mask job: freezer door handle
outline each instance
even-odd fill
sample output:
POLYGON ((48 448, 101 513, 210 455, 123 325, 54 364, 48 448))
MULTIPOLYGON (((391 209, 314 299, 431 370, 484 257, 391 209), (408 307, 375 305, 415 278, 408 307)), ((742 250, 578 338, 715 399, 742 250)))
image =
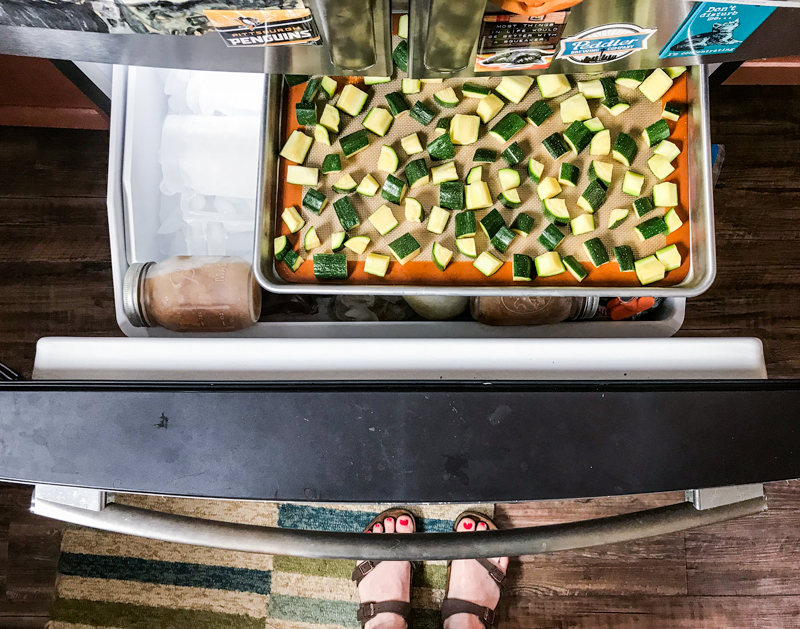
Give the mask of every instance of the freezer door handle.
MULTIPOLYGON (((691 501, 623 515, 562 524, 481 532, 466 536, 455 533, 374 535, 357 533, 296 530, 213 521, 154 511, 112 503, 99 510, 75 505, 75 492, 93 490, 66 490, 71 499, 53 501, 58 492, 37 485, 33 498, 32 513, 86 527, 159 540, 235 551, 313 558, 339 559, 408 560, 417 561, 531 555, 598 546, 667 534, 725 521, 765 511, 767 506, 763 485, 747 485, 722 494, 718 489, 686 492, 691 501), (703 500, 703 492, 710 492, 708 500, 703 500), (704 509, 704 503, 714 505, 704 509)), ((77 503, 96 504, 87 495, 77 503)))

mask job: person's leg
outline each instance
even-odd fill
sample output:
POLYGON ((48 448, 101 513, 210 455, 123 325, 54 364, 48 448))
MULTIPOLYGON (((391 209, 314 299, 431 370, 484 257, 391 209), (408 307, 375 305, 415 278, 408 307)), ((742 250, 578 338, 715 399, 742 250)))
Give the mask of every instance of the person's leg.
MULTIPOLYGON (((362 603, 394 601, 410 602, 411 576, 411 562, 389 561, 383 561, 376 565, 358 584, 359 596, 362 603)), ((392 533, 414 533, 414 522, 409 516, 400 514, 396 517, 388 516, 373 525, 370 532, 375 534, 392 533)), ((378 613, 375 617, 366 622, 365 629, 406 629, 407 625, 406 620, 396 613, 378 613)))

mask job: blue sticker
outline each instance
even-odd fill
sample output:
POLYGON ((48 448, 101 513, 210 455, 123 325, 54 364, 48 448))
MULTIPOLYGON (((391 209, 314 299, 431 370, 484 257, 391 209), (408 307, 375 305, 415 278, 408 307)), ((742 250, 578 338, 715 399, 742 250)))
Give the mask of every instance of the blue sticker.
POLYGON ((561 46, 557 58, 566 59, 574 63, 582 65, 593 65, 613 62, 647 48, 647 41, 655 33, 657 29, 644 29, 634 24, 618 23, 598 26, 561 40, 561 46))
POLYGON ((659 57, 663 59, 667 58, 703 55, 727 54, 734 52, 774 11, 776 7, 767 7, 735 4, 724 2, 702 2, 694 7, 683 23, 660 53, 659 57))

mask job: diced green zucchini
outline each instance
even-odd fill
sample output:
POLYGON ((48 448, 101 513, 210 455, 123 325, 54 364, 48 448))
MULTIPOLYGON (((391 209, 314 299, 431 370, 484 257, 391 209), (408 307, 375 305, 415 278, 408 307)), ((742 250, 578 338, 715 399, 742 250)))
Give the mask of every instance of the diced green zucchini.
POLYGON ((411 79, 403 78, 401 84, 401 89, 404 94, 415 94, 421 92, 421 81, 417 79, 411 79))
POLYGON ((476 110, 476 113, 484 124, 488 124, 502 109, 505 103, 496 95, 492 93, 480 101, 476 110))
POLYGON ((589 120, 592 116, 588 103, 583 94, 576 94, 560 103, 560 115, 564 124, 570 124, 576 121, 582 121, 589 120))
POLYGON ((407 40, 403 38, 394 50, 392 56, 394 63, 398 68, 404 72, 408 72, 408 61, 409 49, 407 40))
POLYGON ((287 167, 287 176, 286 181, 290 184, 305 186, 317 186, 319 182, 319 169, 301 166, 291 165, 287 167))
POLYGON ((537 274, 540 277, 551 277, 562 273, 566 271, 566 269, 559 253, 554 251, 550 251, 537 257, 536 257, 534 261, 537 274))
POLYGON ((374 252, 370 252, 366 257, 364 265, 364 270, 366 273, 380 277, 385 277, 388 270, 390 260, 389 256, 374 252))
POLYGON ((668 228, 668 233, 672 233, 681 227, 683 223, 680 218, 677 214, 675 208, 671 208, 664 216, 664 221, 668 228))
POLYGON ((444 134, 437 137, 427 145, 426 149, 432 160, 439 161, 452 160, 455 156, 455 149, 449 134, 444 134))
POLYGON ((434 132, 435 136, 440 136, 447 133, 448 135, 453 118, 444 116, 439 118, 435 127, 434 132))
POLYGON ((466 183, 468 184, 473 183, 477 181, 482 181, 482 176, 483 166, 475 166, 470 169, 466 178, 466 183))
POLYGON ((304 247, 305 251, 310 251, 322 245, 316 232, 316 228, 312 225, 306 232, 303 239, 304 247))
POLYGON ((375 210, 368 218, 369 221, 382 236, 387 234, 398 226, 398 223, 390 207, 384 204, 375 210))
POLYGON ((417 134, 414 133, 401 139, 401 145, 405 151, 409 155, 414 155, 423 152, 423 148, 417 134))
POLYGON ((639 218, 643 217, 644 215, 655 209, 655 207, 650 197, 642 197, 635 200, 633 204, 634 209, 636 213, 639 218))
POLYGON ((661 155, 655 154, 648 160, 648 166, 653 174, 659 179, 664 179, 670 175, 675 169, 667 158, 661 155))
POLYGON ((563 264, 578 282, 580 282, 588 276, 588 273, 581 263, 573 256, 569 255, 563 257, 562 260, 563 264))
POLYGON ((309 188, 302 200, 302 206, 318 216, 328 203, 328 199, 324 194, 313 188, 309 188))
POLYGON ((449 134, 453 144, 460 145, 469 145, 475 143, 479 139, 480 117, 473 115, 458 114, 453 117, 449 127, 449 134))
POLYGON ((653 237, 660 235, 666 235, 668 232, 668 228, 662 217, 654 217, 641 223, 634 228, 641 241, 645 241, 653 237))
POLYGON ((398 204, 402 203, 408 188, 406 182, 391 174, 389 174, 384 183, 381 192, 381 197, 393 203, 398 204))
POLYGON ((446 227, 450 217, 450 212, 438 206, 433 206, 430 213, 426 226, 427 231, 436 234, 442 234, 446 227))
POLYGON ((483 181, 477 181, 466 186, 466 209, 471 210, 482 209, 490 207, 493 203, 492 198, 487 183, 483 181))
POLYGON ((456 246, 461 253, 466 256, 474 259, 477 255, 476 245, 474 237, 464 237, 456 240, 456 246))
POLYGON ((480 85, 470 82, 462 84, 462 93, 465 98, 470 98, 483 99, 491 93, 491 89, 487 86, 480 85))
POLYGON ((591 131, 596 134, 604 130, 605 128, 602 122, 599 118, 595 117, 588 120, 584 121, 584 125, 591 131))
POLYGON ((357 185, 350 174, 345 174, 338 180, 334 183, 332 187, 335 191, 340 193, 345 194, 355 191, 357 189, 357 185))
POLYGON ((491 240, 500 228, 506 226, 505 221, 497 209, 493 209, 485 216, 479 222, 482 229, 486 236, 491 240))
POLYGON ((391 92, 385 96, 391 115, 396 118, 406 113, 411 109, 405 97, 402 92, 391 92))
POLYGON ((657 145, 654 150, 654 154, 665 157, 670 163, 680 155, 681 151, 674 143, 668 140, 664 140, 657 145))
POLYGON ((419 158, 408 163, 405 168, 405 175, 412 190, 430 182, 430 174, 425 159, 419 158))
POLYGON ((349 158, 369 147, 369 139, 367 133, 364 129, 359 129, 353 133, 339 138, 339 142, 345 157, 349 158))
POLYGON ((434 242, 432 249, 432 256, 435 266, 441 271, 445 271, 451 260, 453 255, 453 251, 445 247, 438 242, 434 242))
POLYGON ((322 165, 321 170, 323 174, 327 174, 341 172, 342 169, 341 158, 338 153, 332 153, 325 156, 322 165))
POLYGON ((481 148, 476 149, 473 159, 474 162, 492 163, 496 161, 497 157, 497 152, 491 149, 481 148))
POLYGON ((601 162, 594 160, 591 164, 588 173, 589 180, 600 180, 606 187, 610 186, 613 175, 613 163, 601 162))
POLYGON ((398 21, 398 36, 403 39, 408 39, 409 23, 409 14, 401 14, 398 21))
POLYGON ((310 78, 307 83, 303 94, 301 98, 301 102, 309 103, 313 101, 316 97, 321 87, 321 78, 310 78))
POLYGON ((467 237, 472 237, 476 235, 477 225, 474 211, 463 211, 455 214, 455 239, 467 237))
POLYGON ((317 116, 316 105, 311 102, 300 102, 295 105, 296 118, 299 125, 317 125, 317 116))
POLYGON ((595 80, 583 81, 578 81, 577 86, 580 94, 581 94, 587 99, 601 99, 605 97, 603 86, 599 79, 593 79, 595 80))
POLYGON ((634 263, 636 275, 642 285, 647 285, 664 279, 665 275, 665 266, 657 259, 655 255, 652 255, 638 260, 634 263))
POLYGON ((517 189, 513 189, 509 190, 503 191, 498 196, 499 201, 506 207, 512 209, 520 207, 521 203, 520 197, 517 189))
POLYGON ((664 106, 662 114, 662 118, 673 121, 678 121, 682 112, 682 107, 679 103, 673 102, 667 102, 664 106))
POLYGON ((672 79, 662 68, 657 68, 645 79, 639 87, 640 92, 646 96, 653 103, 662 98, 671 87, 673 83, 672 79))
POLYGON ((545 165, 533 158, 529 158, 528 163, 527 171, 530 179, 537 183, 539 183, 544 170, 544 166, 545 165))
POLYGON ((347 232, 361 224, 355 209, 352 204, 349 197, 342 197, 333 203, 335 212, 342 228, 342 229, 347 232))
POLYGON ((531 216, 525 213, 520 213, 515 218, 510 227, 511 230, 521 236, 527 236, 532 232, 535 222, 531 216))
POLYGON ((375 85, 388 83, 391 81, 391 77, 373 76, 364 76, 364 82, 366 86, 375 85))
POLYGON ((422 205, 416 198, 406 197, 405 202, 405 218, 411 222, 422 223, 425 217, 422 205))
POLYGON ((367 101, 368 95, 363 91, 351 84, 346 84, 343 89, 336 104, 337 108, 354 117, 359 115, 367 101))
POLYGON ((562 163, 558 180, 559 184, 574 188, 577 184, 579 178, 580 172, 579 168, 573 164, 569 163, 562 163))
POLYGON ((435 185, 448 181, 458 181, 459 179, 458 173, 454 162, 451 161, 441 165, 435 166, 431 168, 431 182, 435 185))
POLYGON ((533 78, 526 75, 515 75, 511 76, 504 76, 496 88, 496 92, 511 102, 519 104, 525 96, 533 83, 533 78))
POLYGON ((464 185, 459 181, 449 181, 441 183, 439 190, 439 205, 443 208, 460 211, 465 209, 465 194, 464 185))
POLYGON ((569 151, 569 147, 559 133, 553 133, 553 134, 544 139, 542 143, 545 148, 553 159, 558 159, 569 151))
POLYGON ((332 132, 338 133, 340 129, 340 125, 341 117, 337 108, 330 104, 326 104, 320 119, 320 125, 332 132))
POLYGON ((328 98, 333 98, 338 87, 337 83, 332 77, 328 76, 323 76, 321 80, 321 88, 328 98))
POLYGON ((520 131, 525 127, 525 122, 517 113, 508 113, 490 129, 489 134, 502 144, 504 144, 509 141, 520 131))
POLYGON ((362 126, 380 137, 384 137, 388 132, 394 119, 391 113, 384 109, 377 107, 373 107, 367 114, 362 122, 362 126))
POLYGON ((615 160, 629 167, 635 159, 638 152, 638 148, 634 139, 624 132, 620 132, 617 137, 612 147, 612 154, 615 160))
POLYGON ((605 201, 606 197, 606 187, 598 180, 592 180, 576 203, 579 207, 589 213, 593 213, 599 209, 605 201))
POLYGON ((335 252, 339 251, 344 248, 344 243, 346 240, 347 236, 346 232, 336 232, 331 235, 331 251, 335 252))
POLYGON ((601 106, 613 116, 616 117, 629 109, 631 104, 617 97, 609 99, 605 99, 601 102, 601 106))
POLYGON ((412 235, 407 233, 389 244, 389 247, 392 253, 401 265, 405 265, 409 261, 415 258, 420 252, 421 248, 419 243, 412 235))
POLYGON ((608 253, 601 239, 595 237, 584 242, 583 245, 584 249, 589 256, 593 264, 596 268, 608 263, 610 260, 608 253))
POLYGON ((615 78, 609 77, 604 77, 599 80, 603 89, 603 99, 608 101, 609 100, 614 100, 619 98, 619 96, 614 79, 615 78))
POLYGON ((594 134, 580 121, 574 121, 564 132, 564 138, 574 153, 579 154, 590 144, 594 134))
POLYGON ((514 281, 532 281, 534 270, 532 258, 525 254, 513 254, 513 260, 512 277, 514 281))
POLYGON ((314 139, 318 142, 327 146, 331 146, 331 142, 329 132, 327 128, 320 124, 314 126, 314 139))
POLYGON ((372 241, 368 236, 362 235, 350 238, 344 242, 344 246, 352 251, 357 254, 363 254, 370 243, 372 241))
POLYGON ((675 183, 667 182, 663 182, 658 184, 654 185, 652 194, 654 203, 657 207, 662 207, 669 208, 677 206, 679 204, 678 197, 678 188, 675 183))
POLYGON ((488 277, 496 273, 501 268, 503 263, 490 253, 488 252, 482 252, 473 264, 482 274, 488 277))
POLYGON ((445 108, 453 108, 457 106, 459 102, 459 99, 452 87, 448 87, 434 93, 434 99, 436 103, 445 108))
POLYGON ((435 112, 433 111, 421 101, 417 101, 412 107, 409 113, 412 119, 425 126, 430 124, 435 116, 435 112))
POLYGON ((562 189, 560 185, 556 179, 552 177, 546 177, 540 181, 537 187, 537 193, 540 199, 543 200, 554 197, 561 193, 562 189))
POLYGON ((283 221, 291 233, 297 233, 305 225, 305 221, 294 206, 291 206, 284 209, 281 216, 283 221))
POLYGON ((293 272, 296 272, 305 260, 298 253, 291 249, 286 251, 283 260, 284 264, 293 272))
POLYGON ((641 133, 647 147, 653 146, 670 137, 670 130, 668 124, 665 119, 662 118, 645 128, 645 130, 641 133))
POLYGON ((611 151, 611 139, 610 130, 605 129, 596 133, 593 137, 590 144, 590 155, 595 156, 607 156, 611 151))
POLYGON ((548 118, 554 114, 553 110, 545 100, 540 100, 534 102, 528 109, 526 113, 526 120, 535 127, 541 126, 548 118))
POLYGON ((618 265, 620 272, 630 272, 635 271, 634 256, 632 249, 629 245, 622 245, 613 247, 613 253, 618 265))
POLYGON ((505 253, 516 235, 515 233, 505 226, 503 226, 495 233, 490 242, 493 247, 502 253, 505 253))
MULTIPOLYGON (((553 251, 562 243, 566 236, 559 230, 557 226, 552 223, 548 223, 544 230, 537 239, 538 242, 549 251, 553 251)), ((540 272, 539 275, 543 275, 540 272)))
POLYGON ((647 75, 647 70, 625 70, 617 73, 616 84, 624 87, 628 89, 636 89, 643 82, 647 75))
POLYGON ((664 266, 666 271, 674 270, 680 267, 682 263, 682 258, 676 245, 672 244, 655 252, 657 258, 664 266))
POLYGON ((672 66, 664 68, 664 70, 671 79, 677 78, 687 71, 687 66, 672 66))
POLYGON ((580 235, 591 232, 595 230, 595 226, 594 215, 586 213, 575 218, 570 221, 570 228, 573 235, 580 235))
POLYGON ((625 220, 628 216, 630 212, 628 209, 623 208, 619 208, 611 211, 609 218, 608 229, 613 230, 620 226, 625 220))
POLYGON ((498 176, 500 183, 501 191, 511 190, 520 186, 520 175, 516 170, 509 168, 503 168, 498 171, 498 176))
POLYGON ((291 249, 291 244, 286 236, 283 235, 278 237, 274 238, 273 245, 274 256, 276 260, 281 261, 283 258, 287 250, 291 249))
POLYGON ((304 83, 310 79, 309 75, 299 75, 285 74, 284 77, 286 84, 291 87, 304 83))
POLYGON ((280 152, 280 156, 288 160, 297 164, 302 164, 305 160, 313 141, 314 140, 298 130, 293 130, 280 152))
POLYGON ((513 142, 500 154, 509 166, 513 166, 520 162, 524 159, 524 152, 518 144, 517 142, 513 142))
POLYGON ((395 173, 399 167, 399 158, 395 150, 390 145, 382 145, 377 166, 379 170, 389 173, 395 173))
POLYGON ((562 198, 555 197, 542 200, 543 214, 545 219, 555 224, 564 226, 569 224, 570 220, 570 215, 566 205, 566 201, 562 198))
POLYGON ((636 197, 640 196, 645 180, 644 175, 628 170, 625 174, 622 186, 622 191, 627 194, 636 197))
POLYGON ((571 90, 571 86, 568 78, 563 74, 541 74, 536 77, 538 86, 543 98, 549 99, 563 95, 571 90))

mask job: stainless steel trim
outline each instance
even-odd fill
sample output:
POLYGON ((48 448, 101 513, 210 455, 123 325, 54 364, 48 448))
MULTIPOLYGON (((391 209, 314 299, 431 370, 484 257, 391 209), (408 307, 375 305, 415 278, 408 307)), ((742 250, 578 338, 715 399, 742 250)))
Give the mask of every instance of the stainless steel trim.
MULTIPOLYGON (((583 287, 457 286, 453 287, 429 286, 326 284, 305 284, 285 282, 276 272, 272 251, 273 209, 278 203, 278 153, 281 147, 282 107, 282 84, 280 77, 270 76, 266 87, 262 141, 263 156, 257 210, 253 268, 258 282, 267 290, 278 293, 307 294, 443 295, 489 296, 502 295, 606 296, 619 290, 613 288, 583 287)), ((692 297, 705 292, 713 283, 716 271, 710 148, 710 125, 708 99, 708 70, 703 66, 695 66, 688 71, 689 125, 688 141, 689 199, 692 246, 691 269, 686 279, 675 287, 650 287, 624 288, 625 296, 659 296, 692 297)))
POLYGON ((87 527, 159 540, 238 551, 316 558, 395 560, 444 560, 482 557, 531 555, 604 545, 672 533, 763 512, 767 507, 765 498, 761 497, 705 510, 698 510, 689 502, 630 514, 573 523, 475 533, 468 536, 455 533, 403 535, 377 535, 284 529, 211 521, 113 504, 98 512, 37 499, 32 511, 36 514, 87 527))
POLYGON ((748 485, 742 485, 686 491, 686 501, 692 503, 696 509, 701 510, 713 509, 718 507, 761 497, 765 497, 765 492, 763 484, 752 484, 748 485))
POLYGON ((35 513, 37 501, 44 501, 96 512, 103 510, 107 503, 107 492, 100 490, 53 485, 37 484, 34 488, 31 505, 31 510, 35 513))

